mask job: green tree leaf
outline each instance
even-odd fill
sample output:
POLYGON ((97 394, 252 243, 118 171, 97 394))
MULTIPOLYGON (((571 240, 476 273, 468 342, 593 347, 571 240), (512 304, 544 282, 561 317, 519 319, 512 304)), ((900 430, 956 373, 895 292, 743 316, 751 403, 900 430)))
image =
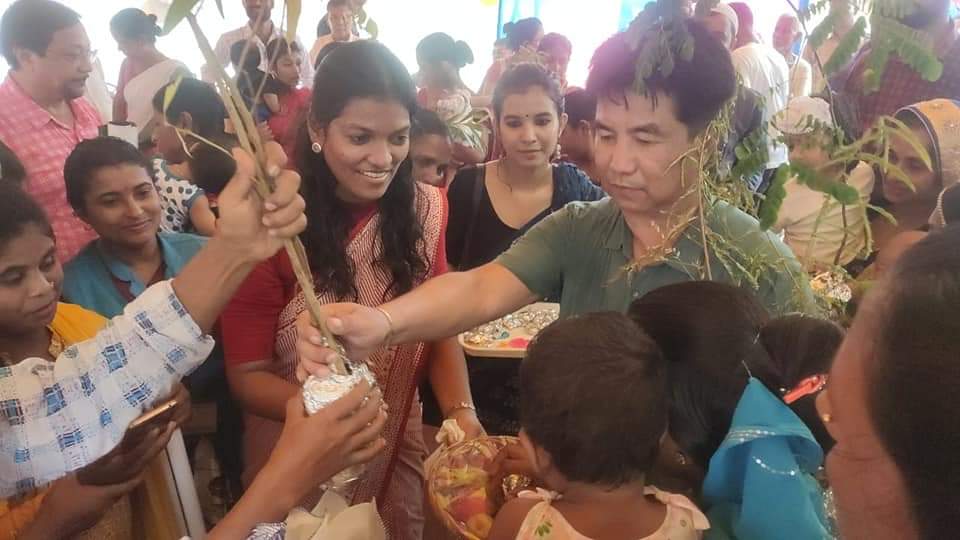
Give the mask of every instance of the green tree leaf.
POLYGON ((890 212, 885 209, 878 206, 870 205, 869 204, 868 209, 876 213, 883 218, 893 225, 897 225, 897 220, 890 212))
POLYGON ((913 150, 922 160, 925 165, 929 170, 933 170, 933 162, 929 152, 926 146, 916 135, 912 129, 903 122, 895 117, 885 117, 881 120, 886 124, 885 130, 888 135, 894 135, 901 138, 911 146, 913 150))
MULTIPOLYGON (((808 38, 807 47, 814 50, 818 50, 833 32, 835 27, 835 18, 832 14, 828 14, 819 25, 811 31, 808 38)), ((808 10, 807 14, 811 14, 813 12, 808 10)))
POLYGON ((764 230, 768 230, 775 224, 779 213, 787 194, 785 186, 790 177, 790 166, 783 165, 778 168, 772 181, 765 195, 765 199, 761 205, 759 212, 760 227, 764 230))
POLYGON ((827 77, 831 76, 847 65, 853 58, 859 50, 866 36, 868 24, 866 17, 859 17, 850 31, 843 37, 835 50, 829 59, 820 59, 826 62, 823 69, 827 77))
POLYGON ((853 187, 840 181, 827 177, 815 170, 798 164, 794 164, 789 167, 793 176, 799 184, 804 185, 813 190, 827 195, 841 203, 848 206, 857 204, 860 200, 858 191, 853 187))
POLYGON ((191 11, 198 4, 199 0, 173 0, 165 18, 163 33, 167 34, 173 30, 191 11))

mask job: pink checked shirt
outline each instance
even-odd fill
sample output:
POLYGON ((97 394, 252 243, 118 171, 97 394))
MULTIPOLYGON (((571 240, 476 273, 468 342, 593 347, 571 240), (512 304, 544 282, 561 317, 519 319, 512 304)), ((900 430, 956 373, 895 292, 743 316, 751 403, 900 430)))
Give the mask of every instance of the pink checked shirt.
POLYGON ((82 97, 71 102, 75 126, 66 126, 59 122, 30 98, 18 84, 9 75, 0 87, 0 139, 9 146, 23 164, 27 173, 26 191, 36 199, 47 213, 56 235, 58 258, 65 263, 90 241, 96 237, 94 231, 76 217, 67 201, 63 173, 64 161, 80 141, 97 137, 100 118, 95 108, 82 97))

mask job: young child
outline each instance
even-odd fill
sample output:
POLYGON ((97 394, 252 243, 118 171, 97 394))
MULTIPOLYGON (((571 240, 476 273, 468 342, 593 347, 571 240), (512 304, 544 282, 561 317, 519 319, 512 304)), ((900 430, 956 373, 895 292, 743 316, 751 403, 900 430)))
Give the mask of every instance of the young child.
MULTIPOLYGON (((833 198, 790 179, 786 185, 787 194, 773 229, 784 233, 784 240, 809 272, 816 272, 851 263, 863 250, 866 243, 865 214, 862 208, 851 206, 844 207, 833 198)), ((825 149, 829 144, 830 130, 834 128, 829 104, 820 98, 800 97, 790 101, 786 110, 775 119, 775 125, 785 136, 791 163, 800 164, 815 170, 827 178, 842 179, 844 171, 840 168, 823 169, 823 165, 831 159, 825 149), (811 118, 819 127, 811 129, 811 118)), ((843 180, 859 192, 862 205, 868 202, 875 180, 872 167, 862 162, 843 180)))
POLYGON ((151 159, 151 170, 154 182, 160 197, 162 212, 160 227, 163 232, 194 232, 206 236, 212 236, 215 231, 215 219, 210 211, 210 200, 202 189, 191 180, 190 164, 191 156, 187 150, 196 147, 197 140, 188 134, 193 133, 212 141, 224 136, 226 110, 220 98, 209 84, 193 79, 182 79, 177 89, 176 94, 164 110, 166 87, 160 89, 154 97, 155 123, 153 138, 159 155, 151 159))
POLYGON ((268 59, 270 63, 270 72, 262 93, 263 101, 270 114, 268 125, 275 139, 284 149, 288 156, 292 156, 299 126, 310 106, 311 89, 299 87, 304 56, 300 46, 295 42, 288 43, 284 38, 278 38, 271 41, 266 47, 268 59))
POLYGON ((235 135, 226 134, 211 140, 218 148, 203 142, 196 142, 191 149, 192 158, 188 162, 190 176, 196 186, 203 190, 207 201, 207 205, 204 211, 209 212, 204 221, 211 220, 215 223, 219 219, 218 196, 236 172, 236 163, 232 156, 223 151, 231 152, 240 143, 235 135))
POLYGON ((244 103, 258 122, 265 121, 269 115, 267 106, 261 107, 264 103, 262 99, 258 99, 258 92, 262 94, 261 89, 264 85, 268 75, 259 68, 262 61, 258 47, 245 39, 232 45, 230 51, 231 62, 236 73, 236 84, 244 103))
POLYGON ((647 474, 655 463, 667 425, 666 364, 656 344, 624 315, 608 312, 562 320, 545 329, 531 345, 521 366, 520 397, 521 442, 538 477, 552 492, 526 493, 506 504, 498 514, 488 540, 604 540, 611 539, 680 540, 697 539, 708 526, 706 518, 686 497, 666 493, 646 485, 647 474))
POLYGON ((409 156, 412 163, 414 180, 441 188, 446 187, 456 171, 453 165, 452 152, 452 144, 447 126, 435 112, 421 108, 414 116, 410 137, 410 151, 409 156))

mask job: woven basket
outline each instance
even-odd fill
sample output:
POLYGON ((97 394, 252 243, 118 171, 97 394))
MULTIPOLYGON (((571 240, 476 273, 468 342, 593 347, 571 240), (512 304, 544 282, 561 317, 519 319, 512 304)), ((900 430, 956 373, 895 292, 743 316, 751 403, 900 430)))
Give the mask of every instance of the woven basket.
MULTIPOLYGON (((487 493, 487 483, 490 477, 484 470, 503 448, 518 441, 516 437, 490 436, 462 442, 440 450, 436 458, 431 460, 426 471, 426 480, 428 499, 433 510, 448 530, 467 540, 484 540, 489 533, 489 528, 497 511, 487 493), (452 504, 472 493, 476 494, 479 490, 483 492, 482 500, 486 507, 480 517, 474 517, 469 524, 451 514, 452 504)), ((480 499, 475 498, 475 503, 479 504, 480 499)))

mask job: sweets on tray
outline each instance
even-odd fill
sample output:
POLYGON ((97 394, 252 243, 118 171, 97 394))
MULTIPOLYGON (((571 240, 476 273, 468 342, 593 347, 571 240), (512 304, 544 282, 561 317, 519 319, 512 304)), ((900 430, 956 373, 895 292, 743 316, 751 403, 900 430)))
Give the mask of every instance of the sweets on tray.
POLYGON ((522 351, 526 349, 532 339, 543 329, 558 319, 559 309, 558 304, 538 303, 524 308, 516 312, 485 324, 466 332, 461 335, 462 344, 469 349, 513 349, 522 351))
MULTIPOLYGON (((432 507, 448 529, 469 540, 482 540, 488 537, 499 504, 507 493, 488 493, 489 474, 485 470, 503 448, 518 441, 512 437, 483 437, 456 444, 442 451, 427 472, 427 491, 432 507)), ((503 482, 515 489, 530 483, 522 477, 509 477, 503 482)))
POLYGON ((811 279, 811 287, 814 293, 824 297, 832 301, 844 303, 849 302, 852 297, 852 290, 847 281, 846 276, 835 272, 824 272, 817 275, 811 279))

